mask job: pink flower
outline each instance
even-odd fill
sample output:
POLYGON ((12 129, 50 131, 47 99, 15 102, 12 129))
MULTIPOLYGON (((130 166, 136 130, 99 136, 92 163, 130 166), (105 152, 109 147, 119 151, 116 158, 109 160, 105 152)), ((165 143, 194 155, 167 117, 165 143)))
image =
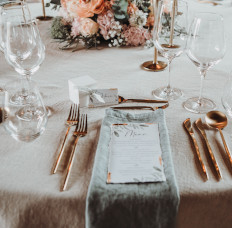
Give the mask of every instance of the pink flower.
POLYGON ((80 19, 79 18, 75 18, 72 23, 71 35, 75 37, 76 36, 80 35, 80 19))
POLYGON ((124 26, 124 29, 123 34, 126 40, 126 45, 130 45, 135 46, 144 45, 146 41, 152 38, 151 33, 147 30, 143 28, 128 26, 124 26))
POLYGON ((81 18, 80 25, 80 32, 83 36, 87 37, 85 36, 91 36, 97 33, 99 28, 99 26, 96 22, 89 18, 83 18, 82 20, 81 18))
POLYGON ((109 39, 108 37, 108 33, 111 28, 112 24, 115 20, 114 19, 114 15, 112 11, 110 10, 109 10, 105 12, 104 13, 99 15, 97 19, 97 23, 98 23, 100 29, 100 33, 101 33, 105 40, 109 39))

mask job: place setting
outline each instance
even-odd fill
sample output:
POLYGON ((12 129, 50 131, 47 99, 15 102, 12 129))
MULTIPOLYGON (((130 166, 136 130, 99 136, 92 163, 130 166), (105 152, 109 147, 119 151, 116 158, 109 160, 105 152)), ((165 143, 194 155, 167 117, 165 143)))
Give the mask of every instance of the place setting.
MULTIPOLYGON (((1 138, 4 151, 0 151, 2 158, 0 200, 8 198, 12 205, 17 201, 19 205, 25 200, 24 194, 29 196, 32 201, 25 201, 19 215, 15 208, 15 217, 27 217, 30 228, 45 224, 52 227, 61 227, 65 226, 85 228, 134 227, 144 228, 157 227, 167 228, 176 227, 203 227, 199 225, 204 216, 210 218, 205 227, 213 227, 215 220, 223 221, 222 217, 217 217, 212 211, 215 205, 222 205, 221 213, 225 214, 229 207, 225 202, 231 202, 230 190, 232 167, 232 159, 230 146, 232 106, 231 100, 232 76, 222 88, 228 74, 218 62, 230 62, 226 57, 225 25, 229 17, 226 10, 220 15, 212 10, 223 6, 223 1, 202 1, 186 2, 181 0, 163 1, 139 1, 115 0, 114 2, 101 0, 79 1, 50 1, 50 8, 55 5, 58 14, 52 21, 44 23, 46 19, 50 19, 45 12, 45 3, 32 3, 17 0, 0 6, 0 45, 3 71, 0 92, 0 116, 1 130, 6 132, 1 138), (188 65, 189 61, 199 72, 200 93, 198 97, 197 77, 191 77, 194 73, 188 65), (58 91, 47 89, 45 93, 41 93, 40 81, 49 88, 55 85, 58 91), (41 19, 39 23, 29 5, 35 10, 41 19), (188 17, 194 9, 196 13, 190 22, 188 17), (205 213, 195 215, 203 205, 205 213), (134 53, 143 55, 143 61, 138 65, 139 56, 134 53), (207 12, 197 12, 203 4, 207 12), (140 46, 150 47, 150 52, 143 50, 140 46), (12 69, 12 76, 16 72, 17 77, 11 76, 9 65, 12 69)), ((15 224, 23 227, 24 223, 14 220, 13 213, 5 209, 8 217, 12 217, 15 224)))

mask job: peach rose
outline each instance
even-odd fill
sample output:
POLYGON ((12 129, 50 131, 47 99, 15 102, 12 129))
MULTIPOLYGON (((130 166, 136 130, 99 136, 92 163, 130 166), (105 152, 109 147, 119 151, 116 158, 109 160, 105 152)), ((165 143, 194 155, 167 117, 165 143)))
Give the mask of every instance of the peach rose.
POLYGON ((74 0, 61 0, 61 4, 63 11, 67 13, 71 18, 74 18, 78 16, 77 12, 78 2, 74 0))
POLYGON ((69 13, 71 17, 76 17, 78 16, 83 18, 92 17, 95 15, 93 14, 99 14, 104 10, 105 2, 104 0, 61 0, 61 7, 69 13))
POLYGON ((76 12, 78 16, 83 18, 92 17, 95 15, 93 14, 100 14, 104 9, 104 0, 88 0, 90 1, 84 0, 79 0, 79 3, 76 9, 76 12))
POLYGON ((91 19, 89 18, 83 18, 80 23, 80 32, 84 37, 93 35, 97 33, 99 28, 99 25, 91 19))
POLYGON ((149 27, 153 27, 154 25, 154 15, 149 15, 147 19, 147 21, 146 26, 149 27))

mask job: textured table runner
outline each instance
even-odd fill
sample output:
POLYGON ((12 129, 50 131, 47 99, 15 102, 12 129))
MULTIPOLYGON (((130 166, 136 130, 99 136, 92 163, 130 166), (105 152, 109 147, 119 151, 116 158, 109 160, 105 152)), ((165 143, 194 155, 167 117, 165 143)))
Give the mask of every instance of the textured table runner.
POLYGON ((175 220, 178 209, 179 201, 179 195, 174 172, 168 133, 166 126, 164 112, 163 110, 158 110, 154 112, 139 114, 132 114, 125 112, 108 109, 102 124, 100 137, 97 150, 91 179, 86 200, 86 228, 170 228, 175 226, 175 220), (162 157, 164 164, 164 170, 166 177, 166 182, 152 183, 120 184, 106 184, 108 159, 109 154, 108 152, 109 148, 108 147, 110 139, 110 127, 112 123, 127 123, 130 122, 136 123, 153 122, 159 123, 160 140, 162 152, 162 157))

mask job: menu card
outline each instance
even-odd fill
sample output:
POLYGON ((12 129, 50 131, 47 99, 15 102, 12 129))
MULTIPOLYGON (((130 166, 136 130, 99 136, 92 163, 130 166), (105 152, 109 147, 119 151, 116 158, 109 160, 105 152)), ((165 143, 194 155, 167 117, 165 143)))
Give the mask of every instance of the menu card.
POLYGON ((123 124, 113 124, 111 127, 111 140, 109 146, 109 152, 110 150, 108 168, 107 183, 126 183, 149 182, 158 182, 167 181, 164 172, 162 158, 162 153, 160 145, 159 128, 157 123, 125 123, 123 124))

